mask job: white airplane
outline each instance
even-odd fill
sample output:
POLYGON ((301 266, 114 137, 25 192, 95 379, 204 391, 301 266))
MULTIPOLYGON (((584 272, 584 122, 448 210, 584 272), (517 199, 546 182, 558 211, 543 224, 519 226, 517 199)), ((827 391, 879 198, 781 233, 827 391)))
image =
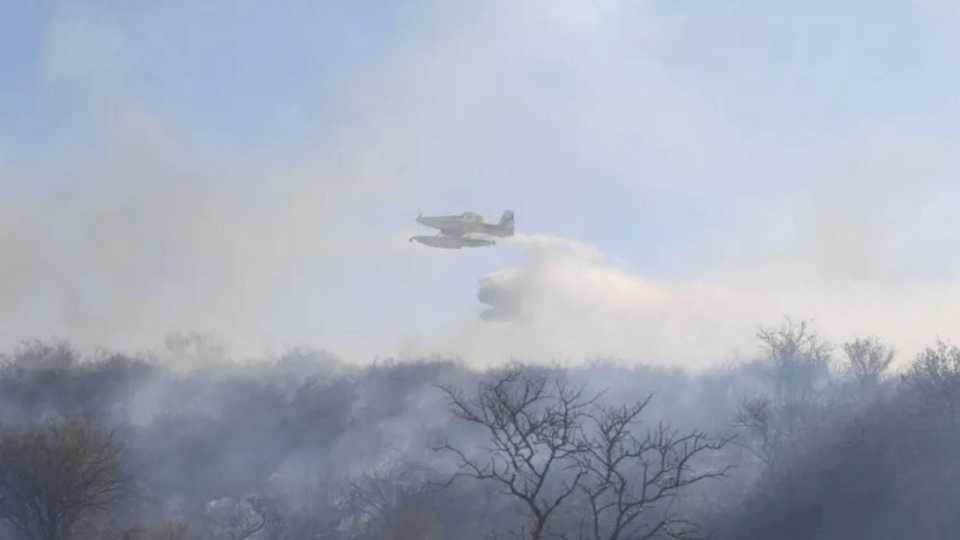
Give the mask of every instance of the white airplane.
POLYGON ((468 211, 458 215, 436 216, 426 217, 419 213, 416 222, 440 230, 436 236, 415 236, 410 238, 411 243, 415 241, 433 247, 452 249, 459 249, 463 247, 477 247, 494 245, 495 241, 482 238, 471 237, 470 234, 477 234, 501 237, 513 236, 514 232, 514 213, 510 210, 506 210, 497 224, 486 223, 481 215, 468 211))

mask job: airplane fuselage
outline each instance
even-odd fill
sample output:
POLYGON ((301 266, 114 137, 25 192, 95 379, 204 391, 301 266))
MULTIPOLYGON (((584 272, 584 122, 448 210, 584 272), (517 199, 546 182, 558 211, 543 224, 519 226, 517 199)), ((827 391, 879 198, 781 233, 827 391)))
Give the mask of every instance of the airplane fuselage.
POLYGON ((444 235, 451 236, 461 236, 469 234, 481 234, 502 237, 512 236, 514 231, 513 220, 513 212, 508 210, 504 214, 499 223, 494 224, 486 223, 480 215, 470 212, 457 215, 418 217, 417 222, 423 225, 437 229, 444 235))
POLYGON ((451 236, 461 236, 465 234, 476 233, 482 232, 483 224, 482 218, 478 216, 474 217, 469 214, 457 216, 444 216, 418 217, 417 220, 420 224, 440 230, 443 234, 451 236))

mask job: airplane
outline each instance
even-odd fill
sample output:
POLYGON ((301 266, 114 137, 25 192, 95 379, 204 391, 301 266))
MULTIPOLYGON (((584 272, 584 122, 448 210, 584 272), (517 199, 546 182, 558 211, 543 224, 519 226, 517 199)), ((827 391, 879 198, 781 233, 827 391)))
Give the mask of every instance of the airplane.
POLYGON ((502 237, 512 236, 514 232, 514 213, 510 210, 506 210, 497 224, 486 223, 481 215, 468 211, 458 215, 424 217, 422 213, 418 213, 417 222, 439 230, 438 234, 434 236, 415 236, 410 238, 410 242, 417 242, 433 247, 451 249, 459 249, 463 247, 477 247, 495 245, 495 240, 473 237, 467 235, 474 234, 502 237))
POLYGON ((417 222, 433 228, 439 229, 441 234, 448 236, 462 236, 466 234, 475 233, 503 237, 512 236, 514 232, 514 214, 512 210, 505 210, 499 222, 495 224, 486 223, 481 215, 471 212, 466 212, 456 215, 426 217, 418 213, 417 222))

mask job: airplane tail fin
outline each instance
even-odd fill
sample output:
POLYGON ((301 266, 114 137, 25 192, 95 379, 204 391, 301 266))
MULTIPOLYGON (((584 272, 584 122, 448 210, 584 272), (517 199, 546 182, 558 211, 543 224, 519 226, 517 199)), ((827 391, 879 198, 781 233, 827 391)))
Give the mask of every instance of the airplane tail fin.
POLYGON ((505 210, 499 222, 499 226, 504 229, 508 231, 511 236, 514 232, 514 212, 511 210, 505 210))

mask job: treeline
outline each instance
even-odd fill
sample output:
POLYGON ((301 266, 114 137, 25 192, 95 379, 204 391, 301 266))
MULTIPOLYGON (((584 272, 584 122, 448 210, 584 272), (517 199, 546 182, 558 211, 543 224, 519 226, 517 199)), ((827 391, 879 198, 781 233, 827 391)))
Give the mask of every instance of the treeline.
POLYGON ((159 357, 99 352, 85 357, 65 343, 29 341, 0 358, 0 537, 37 540, 98 539, 209 539, 298 540, 495 538, 625 540, 648 538, 791 539, 960 538, 960 452, 960 348, 939 342, 892 373, 895 351, 876 338, 856 339, 833 347, 804 324, 791 322, 759 332, 757 357, 698 374, 617 362, 595 362, 573 367, 516 364, 480 372, 446 359, 385 361, 354 368, 321 351, 297 349, 275 359, 243 363, 229 362, 217 348, 192 335, 173 340, 159 357))

